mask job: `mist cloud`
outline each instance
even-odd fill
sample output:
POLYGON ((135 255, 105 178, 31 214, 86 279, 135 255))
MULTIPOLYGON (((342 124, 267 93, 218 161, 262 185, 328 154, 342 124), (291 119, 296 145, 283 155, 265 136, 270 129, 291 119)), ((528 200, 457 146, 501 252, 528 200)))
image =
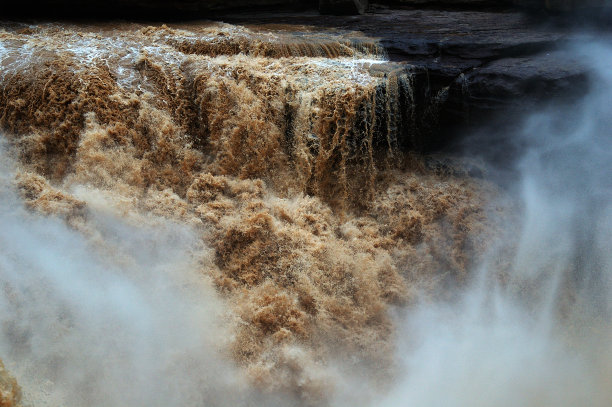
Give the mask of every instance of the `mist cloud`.
POLYGON ((574 106, 554 106, 527 117, 522 131, 511 136, 517 144, 526 146, 516 166, 520 177, 507 189, 520 195, 522 225, 507 225, 508 239, 504 244, 512 244, 512 231, 518 229, 517 243, 506 280, 501 283, 497 278, 496 261, 503 253, 493 249, 469 286, 458 295, 459 300, 449 303, 434 303, 422 301, 415 311, 401 318, 401 338, 397 356, 402 362, 405 374, 384 404, 390 406, 416 405, 425 406, 609 406, 612 402, 611 382, 612 360, 609 344, 612 337, 611 281, 612 252, 609 245, 612 239, 612 53, 610 46, 593 41, 574 45, 573 51, 593 68, 591 93, 574 106))

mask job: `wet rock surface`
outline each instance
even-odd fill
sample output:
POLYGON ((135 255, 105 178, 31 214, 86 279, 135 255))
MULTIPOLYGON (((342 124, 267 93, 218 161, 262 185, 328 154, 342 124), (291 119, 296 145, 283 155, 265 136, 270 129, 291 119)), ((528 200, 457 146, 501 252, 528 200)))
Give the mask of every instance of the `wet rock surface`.
POLYGON ((450 116, 453 102, 461 101, 465 107, 463 113, 465 119, 469 121, 479 114, 488 114, 512 110, 527 111, 538 107, 539 103, 579 96, 589 87, 586 78, 586 66, 569 53, 563 51, 539 52, 528 56, 509 57, 498 59, 474 69, 459 77, 451 86, 452 96, 448 111, 450 116))

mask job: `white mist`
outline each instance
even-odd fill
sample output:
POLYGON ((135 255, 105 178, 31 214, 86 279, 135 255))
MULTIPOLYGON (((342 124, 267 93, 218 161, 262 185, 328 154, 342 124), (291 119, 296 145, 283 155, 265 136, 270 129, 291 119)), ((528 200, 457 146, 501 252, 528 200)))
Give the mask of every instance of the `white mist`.
POLYGON ((461 291, 456 302, 438 304, 424 301, 400 321, 398 357, 404 373, 382 406, 437 406, 441 407, 516 406, 612 406, 612 192, 612 46, 594 43, 590 45, 580 44, 573 49, 593 69, 592 78, 593 89, 583 101, 571 107, 557 107, 538 113, 527 119, 522 133, 514 136, 528 146, 518 166, 521 176, 515 189, 521 200, 523 224, 518 227, 518 243, 506 283, 500 283, 495 276, 497 271, 493 266, 501 252, 493 250, 469 286, 461 291))
POLYGON ((159 218, 118 213, 94 191, 80 190, 80 198, 91 198, 87 206, 87 221, 95 236, 87 238, 81 233, 69 228, 63 220, 27 211, 14 192, 12 164, 3 155, 0 159, 0 307, 0 352, 7 367, 22 386, 25 404, 36 406, 206 406, 274 405, 278 402, 262 396, 248 386, 239 370, 224 353, 229 337, 225 308, 200 269, 207 266, 207 250, 190 229, 159 218))

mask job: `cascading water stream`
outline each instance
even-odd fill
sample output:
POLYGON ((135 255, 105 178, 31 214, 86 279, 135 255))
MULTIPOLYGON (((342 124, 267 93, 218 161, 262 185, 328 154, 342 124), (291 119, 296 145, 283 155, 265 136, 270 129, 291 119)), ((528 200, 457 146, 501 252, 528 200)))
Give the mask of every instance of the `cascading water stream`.
MULTIPOLYGON (((43 24, 28 26, 6 24, 0 34, 0 121, 4 134, 0 204, 0 277, 1 293, 0 357, 21 385, 25 405, 426 405, 609 405, 610 352, 605 345, 610 337, 610 240, 612 218, 607 108, 612 79, 602 59, 593 59, 598 87, 559 127, 559 111, 535 114, 518 137, 530 146, 520 165, 520 200, 488 180, 469 176, 468 166, 486 166, 478 160, 415 156, 401 149, 420 143, 415 128, 420 119, 412 67, 388 62, 376 42, 352 33, 283 26, 247 27, 207 23, 175 26, 43 24)), ((18 392, 0 368, 1 405, 17 404, 18 392)), ((609 52, 603 47, 580 51, 589 57, 609 52)))

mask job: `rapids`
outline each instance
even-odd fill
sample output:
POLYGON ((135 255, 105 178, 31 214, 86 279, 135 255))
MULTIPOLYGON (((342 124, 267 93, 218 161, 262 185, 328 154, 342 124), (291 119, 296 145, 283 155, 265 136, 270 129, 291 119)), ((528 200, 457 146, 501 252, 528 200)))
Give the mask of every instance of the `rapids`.
MULTIPOLYGON (((284 26, 242 27, 219 23, 160 25, 131 24, 4 24, 0 32, 0 123, 3 133, 0 186, 0 269, 1 295, 0 356, 21 387, 1 369, 1 405, 376 405, 383 397, 389 405, 472 405, 461 383, 473 391, 489 377, 480 371, 474 382, 459 380, 467 370, 463 359, 437 364, 435 355, 453 354, 479 360, 479 351, 497 353, 516 338, 526 347, 534 337, 546 347, 549 334, 532 337, 522 309, 501 295, 511 317, 494 319, 489 330, 480 331, 480 314, 463 304, 487 295, 472 287, 480 282, 494 291, 520 291, 528 303, 538 287, 546 286, 546 276, 521 277, 516 267, 534 259, 522 220, 542 217, 529 205, 488 179, 484 160, 408 153, 400 147, 415 113, 411 66, 390 63, 376 42, 357 33, 284 26), (436 391, 436 378, 456 383, 440 382, 444 397, 436 391), (518 334, 503 330, 518 325, 518 334), (462 312, 458 317, 445 304, 462 312)), ((502 363, 524 353, 512 346, 506 360, 481 365, 502 383, 485 402, 496 403, 513 392, 502 363)), ((577 362, 541 351, 544 374, 558 357, 563 369, 577 362)), ((545 380, 522 403, 549 402, 545 380)), ((563 310, 578 302, 571 296, 564 296, 563 310)), ((597 378, 605 377, 589 366, 583 370, 597 378)), ((525 316, 542 307, 535 299, 525 316)), ((574 375, 561 382, 570 391, 574 375)), ((572 349, 572 337, 558 346, 572 349)), ((607 313, 600 329, 608 333, 607 313)), ((586 393, 606 388, 596 383, 586 393)), ((610 400, 603 392, 597 406, 610 400)))

